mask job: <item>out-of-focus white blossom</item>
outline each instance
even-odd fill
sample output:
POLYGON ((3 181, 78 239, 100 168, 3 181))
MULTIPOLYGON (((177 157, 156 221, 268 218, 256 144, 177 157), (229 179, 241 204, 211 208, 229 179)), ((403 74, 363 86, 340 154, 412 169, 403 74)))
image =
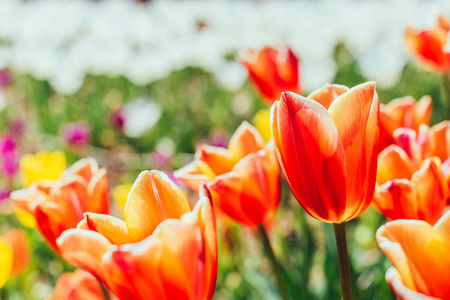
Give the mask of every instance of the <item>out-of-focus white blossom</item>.
POLYGON ((162 114, 162 110, 160 106, 156 103, 148 99, 143 98, 139 98, 131 102, 126 104, 124 108, 125 117, 124 132, 127 136, 136 138, 142 135, 156 124, 162 114))
POLYGON ((80 87, 86 74, 114 76, 125 76, 138 86, 166 77, 172 72, 189 66, 198 67, 212 73, 224 87, 234 90, 243 82, 242 69, 229 64, 224 57, 237 51, 269 45, 275 46, 287 43, 301 59, 302 85, 305 91, 313 90, 332 80, 336 70, 332 57, 336 44, 342 41, 359 61, 363 74, 369 79, 378 81, 380 86, 387 87, 395 84, 408 57, 403 45, 403 37, 406 26, 423 27, 432 26, 438 14, 450 14, 450 0, 423 1, 419 0, 377 1, 356 2, 349 0, 336 1, 332 0, 295 2, 283 1, 153 1, 145 5, 138 5, 132 1, 109 0, 99 1, 76 0, 72 1, 46 0, 36 1, 0 0, 0 67, 9 67, 47 81, 60 93, 73 93, 80 87))

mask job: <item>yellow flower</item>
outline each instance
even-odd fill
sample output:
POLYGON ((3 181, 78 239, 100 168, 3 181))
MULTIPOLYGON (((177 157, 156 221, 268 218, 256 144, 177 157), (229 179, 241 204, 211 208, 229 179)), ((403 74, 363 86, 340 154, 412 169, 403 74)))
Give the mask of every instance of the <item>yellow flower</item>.
POLYGON ((66 167, 66 159, 65 154, 61 151, 57 151, 51 152, 44 151, 33 154, 27 154, 22 157, 20 161, 20 168, 22 179, 24 186, 28 187, 34 182, 45 179, 52 180, 57 180, 61 177, 62 173, 66 167))
POLYGON ((260 109, 256 114, 253 119, 253 123, 254 125, 258 130, 259 131, 266 142, 270 140, 271 139, 270 118, 270 109, 260 109))
POLYGON ((113 188, 111 192, 113 201, 115 205, 119 211, 123 211, 128 197, 129 192, 130 192, 133 185, 132 183, 126 183, 124 184, 118 185, 113 188))
POLYGON ((0 288, 4 286, 4 285, 11 275, 13 266, 13 250, 11 246, 6 240, 1 237, 0 238, 0 288))

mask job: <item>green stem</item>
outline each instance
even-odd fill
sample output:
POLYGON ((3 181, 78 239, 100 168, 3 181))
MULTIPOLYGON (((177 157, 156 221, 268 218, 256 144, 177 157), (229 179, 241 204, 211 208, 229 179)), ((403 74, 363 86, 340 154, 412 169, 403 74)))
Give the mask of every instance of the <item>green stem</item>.
POLYGON ((257 226, 261 241, 269 257, 275 277, 276 277, 277 284, 283 300, 287 300, 289 299, 285 282, 281 266, 276 258, 271 245, 269 238, 265 229, 263 225, 257 226))
POLYGON ((109 291, 102 282, 97 279, 98 283, 99 283, 102 290, 103 296, 104 294, 104 299, 107 300, 111 300, 110 294, 109 291))
POLYGON ((333 223, 336 241, 337 250, 339 266, 339 270, 341 287, 342 300, 352 300, 352 292, 351 279, 350 268, 346 237, 345 222, 341 223, 333 223))
POLYGON ((442 79, 443 85, 444 93, 446 100, 446 105, 448 117, 450 118, 450 72, 446 72, 446 73, 442 75, 442 79))

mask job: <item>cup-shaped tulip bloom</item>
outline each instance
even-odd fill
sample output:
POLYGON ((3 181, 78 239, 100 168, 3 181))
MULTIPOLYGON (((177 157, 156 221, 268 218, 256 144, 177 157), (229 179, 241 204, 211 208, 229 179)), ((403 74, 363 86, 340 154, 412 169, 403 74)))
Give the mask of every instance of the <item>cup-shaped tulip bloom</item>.
POLYGON ((420 144, 422 148, 423 157, 428 157, 437 156, 443 161, 447 160, 450 156, 450 121, 444 121, 429 128, 426 126, 421 126, 421 135, 418 137, 421 139, 420 144))
POLYGON ((217 272, 217 243, 215 218, 212 201, 206 186, 200 189, 200 198, 192 213, 183 192, 163 173, 158 171, 144 171, 139 175, 128 197, 123 220, 107 215, 86 213, 84 219, 78 224, 78 228, 65 231, 57 241, 63 258, 75 265, 88 271, 109 288, 120 300, 161 299, 182 299, 201 300, 212 299, 215 287, 217 272))
POLYGON ((28 265, 30 257, 30 252, 25 233, 19 229, 12 229, 3 236, 0 236, 0 289, 10 277, 18 274, 25 269, 28 265))
POLYGON ((406 38, 407 45, 412 54, 427 68, 438 73, 443 73, 449 70, 450 66, 450 54, 444 50, 444 47, 447 43, 447 37, 450 27, 449 21, 442 16, 440 16, 435 27, 430 29, 419 31, 411 27, 407 27, 405 39, 406 38))
POLYGON ((264 47, 258 51, 250 50, 241 58, 241 62, 247 69, 249 73, 249 78, 254 87, 265 102, 270 105, 278 98, 283 91, 290 91, 300 93, 299 63, 297 57, 288 46, 278 50, 270 47, 264 47))
POLYGON ((306 98, 289 92, 283 93, 280 100, 274 103, 271 112, 271 125, 278 158, 287 181, 294 195, 303 208, 313 217, 326 222, 341 223, 357 217, 367 209, 371 202, 375 186, 379 131, 379 102, 373 81, 350 88, 338 85, 326 85, 306 98))
POLYGON ((407 97, 399 98, 390 101, 387 105, 380 104, 380 151, 387 147, 389 145, 395 143, 394 138, 394 132, 396 129, 404 127, 412 129, 416 132, 418 132, 420 125, 423 124, 429 125, 432 111, 432 101, 430 96, 424 96, 418 101, 408 95, 407 97))
POLYGON ((39 181, 34 183, 28 188, 12 192, 10 196, 15 206, 24 211, 33 218, 40 232, 51 246, 57 251, 56 240, 64 230, 77 227, 78 222, 82 220, 84 212, 109 213, 109 205, 108 182, 106 169, 99 167, 96 161, 92 158, 86 158, 79 161, 63 172, 62 179, 49 181, 39 181))
MULTIPOLYGON (((391 152, 392 158, 390 168, 398 178, 391 179, 376 188, 372 205, 378 211, 385 216, 388 220, 407 219, 423 220, 433 225, 437 222, 444 212, 446 206, 448 190, 447 183, 441 168, 441 163, 438 157, 424 159, 422 166, 418 171, 414 172, 410 175, 411 170, 409 162, 402 157, 402 149, 397 149, 398 152, 391 152)), ((383 151, 380 155, 385 159, 383 151)), ((386 148, 388 151, 393 148, 386 148)), ((379 163, 382 165, 388 163, 379 163)))
POLYGON ((198 147, 194 161, 173 173, 175 177, 193 190, 197 190, 203 181, 211 192, 214 203, 223 212, 235 220, 247 226, 254 227, 271 220, 275 213, 280 199, 280 172, 279 167, 272 143, 266 145, 259 132, 247 122, 243 122, 233 135, 229 142, 228 149, 204 145, 198 147))
POLYGON ((376 235, 379 246, 393 264, 393 268, 388 271, 386 275, 386 279, 394 291, 400 299, 409 300, 450 300, 450 256, 448 255, 450 251, 450 212, 448 212, 441 217, 437 223, 433 226, 426 222, 418 220, 398 220, 390 222, 379 228, 376 235))
MULTIPOLYGON (((87 300, 85 299, 94 300, 106 300, 103 290, 100 284, 96 278, 89 273, 85 271, 81 270, 77 270, 72 273, 64 273, 60 275, 58 279, 54 289, 53 294, 48 300, 87 300)), ((108 298, 111 299, 112 295, 108 298)))

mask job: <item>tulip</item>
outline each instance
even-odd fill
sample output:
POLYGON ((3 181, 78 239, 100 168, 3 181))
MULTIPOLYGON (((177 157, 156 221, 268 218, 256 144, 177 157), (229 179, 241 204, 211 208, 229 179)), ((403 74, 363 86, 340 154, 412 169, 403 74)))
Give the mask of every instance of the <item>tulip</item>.
POLYGON ((333 223, 336 239, 338 254, 342 296, 343 300, 352 299, 350 272, 346 242, 345 223, 363 213, 371 203, 375 185, 379 134, 379 102, 373 81, 350 88, 338 85, 326 85, 306 98, 290 92, 283 92, 280 100, 274 103, 271 110, 271 127, 279 162, 291 190, 302 207, 313 217, 319 220, 333 223))
MULTIPOLYGON (((437 222, 444 212, 448 193, 448 187, 441 168, 441 163, 438 157, 425 159, 420 169, 409 176, 408 171, 405 171, 405 176, 398 176, 399 178, 392 179, 377 187, 374 196, 373 203, 373 207, 382 214, 389 220, 404 219, 409 219, 424 220, 432 225, 437 222)), ((398 163, 391 166, 391 170, 405 170, 408 168, 398 163)))
POLYGON ((112 297, 109 295, 105 297, 104 291, 100 283, 96 279, 96 278, 89 273, 81 270, 77 270, 72 273, 64 273, 60 275, 58 279, 52 295, 48 300, 84 300, 88 299, 93 300, 107 300, 112 297))
POLYGON ((280 172, 274 150, 271 144, 266 145, 259 132, 250 123, 244 122, 236 131, 229 142, 228 149, 204 145, 198 147, 194 161, 182 168, 174 172, 174 177, 197 192, 202 182, 206 184, 211 192, 213 200, 220 210, 238 222, 251 227, 255 227, 272 219, 279 204, 280 196, 280 172))
POLYGON ((0 288, 5 284, 9 277, 19 274, 21 272, 28 266, 30 257, 30 253, 25 233, 19 229, 13 229, 9 231, 4 236, 0 236, 0 288))
POLYGON ((423 155, 425 157, 430 157, 435 156, 439 157, 443 162, 450 157, 450 121, 444 121, 431 127, 432 128, 424 127, 422 129, 423 132, 422 137, 423 141, 421 142, 423 155))
POLYGON ((246 67, 249 73, 249 78, 254 87, 262 98, 263 101, 270 105, 278 98, 283 91, 290 91, 298 93, 301 91, 299 79, 299 72, 298 59, 291 49, 287 47, 279 50, 269 47, 265 47, 258 51, 249 50, 241 59, 242 64, 246 67))
POLYGON ((181 191, 164 173, 157 171, 144 171, 138 177, 128 197, 123 221, 111 216, 86 212, 84 219, 78 224, 78 228, 65 231, 57 241, 62 257, 70 263, 88 271, 111 290, 120 300, 159 299, 212 299, 216 283, 217 269, 217 242, 215 217, 212 203, 208 189, 204 185, 200 189, 200 199, 192 212, 186 199, 181 191))
POLYGON ((66 167, 66 158, 64 153, 60 151, 49 152, 43 151, 37 153, 33 155, 29 154, 24 155, 20 160, 20 170, 24 186, 28 187, 32 183, 37 181, 46 179, 51 180, 58 180, 66 167))
POLYGON ((418 132, 420 125, 423 124, 429 125, 432 111, 432 101, 430 96, 423 96, 417 103, 414 98, 407 96, 408 97, 398 98, 391 101, 386 105, 380 104, 380 151, 382 150, 391 144, 395 143, 394 136, 394 131, 399 128, 404 127, 412 129, 416 132, 418 132))
POLYGON ((264 226, 272 221, 280 200, 280 172, 272 142, 266 145, 264 140, 256 128, 244 121, 229 140, 228 149, 204 145, 198 147, 194 161, 182 168, 174 172, 174 176, 193 190, 197 190, 202 182, 209 188, 214 202, 221 211, 240 223, 247 226, 257 229, 260 239, 268 254, 276 277, 277 283, 283 299, 287 299, 287 293, 281 267, 276 259, 264 226))
POLYGON ((32 217, 40 232, 49 244, 57 251, 56 240, 62 232, 70 228, 75 228, 80 220, 82 220, 84 212, 109 213, 108 179, 107 178, 106 169, 98 167, 97 162, 92 158, 86 158, 79 161, 63 172, 61 180, 53 180, 39 181, 31 184, 29 188, 15 191, 11 193, 11 198, 15 206, 21 211, 32 217))
POLYGON ((450 67, 450 54, 444 51, 444 47, 447 43, 447 35, 450 25, 449 21, 442 16, 440 16, 438 20, 437 24, 434 28, 425 30, 419 31, 411 27, 407 28, 405 37, 407 45, 412 54, 427 68, 438 73, 444 73, 448 71, 450 67))
POLYGON ((379 246, 393 264, 393 268, 387 272, 386 278, 393 290, 400 299, 409 300, 440 300, 450 300, 450 258, 448 254, 450 251, 450 212, 446 212, 434 226, 424 221, 416 220, 398 220, 390 222, 379 228, 376 235, 379 246))
POLYGON ((1 168, 1 172, 5 175, 10 178, 14 176, 18 171, 18 167, 19 155, 16 143, 12 137, 8 135, 6 135, 0 138, 0 148, 1 168))
POLYGON ((340 223, 348 221, 362 214, 370 205, 375 185, 378 145, 378 115, 379 103, 375 88, 375 83, 369 82, 350 89, 336 85, 327 85, 305 98, 290 92, 283 93, 280 100, 272 106, 271 117, 272 134, 275 142, 276 150, 285 177, 294 195, 303 208, 313 217, 324 222, 340 223))
POLYGON ((264 140, 268 142, 272 138, 271 134, 270 121, 270 109, 260 109, 255 115, 253 119, 253 123, 255 127, 261 134, 264 139, 264 140))

